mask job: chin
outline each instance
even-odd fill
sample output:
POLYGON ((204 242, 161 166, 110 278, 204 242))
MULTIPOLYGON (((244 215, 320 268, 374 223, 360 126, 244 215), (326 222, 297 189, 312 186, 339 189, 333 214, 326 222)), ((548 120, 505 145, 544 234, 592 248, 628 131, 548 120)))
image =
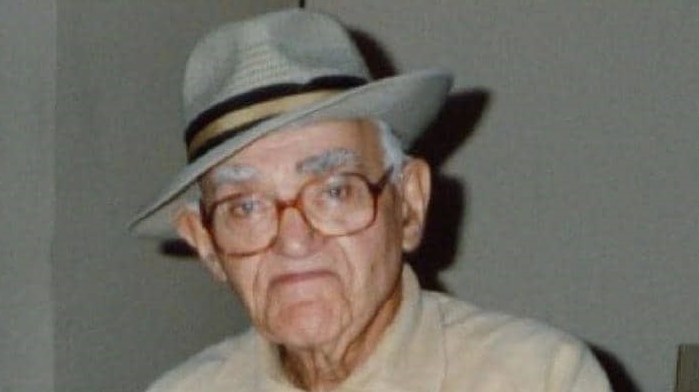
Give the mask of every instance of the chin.
POLYGON ((309 349, 321 346, 337 340, 341 334, 342 330, 341 317, 334 311, 318 304, 298 304, 289 309, 285 309, 278 320, 270 325, 269 332, 271 341, 291 349, 309 349))

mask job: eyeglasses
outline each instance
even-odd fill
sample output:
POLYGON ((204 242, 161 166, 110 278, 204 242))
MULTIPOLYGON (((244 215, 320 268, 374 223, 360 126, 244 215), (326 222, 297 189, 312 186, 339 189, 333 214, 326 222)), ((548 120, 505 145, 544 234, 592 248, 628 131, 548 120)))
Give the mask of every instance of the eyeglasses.
POLYGON ((356 173, 339 173, 312 180, 303 185, 294 199, 288 200, 280 200, 268 193, 250 192, 237 193, 217 201, 208 208, 201 201, 200 206, 203 223, 219 251, 232 256, 248 256, 263 251, 272 245, 278 236, 280 218, 286 208, 294 208, 299 211, 306 223, 315 231, 329 237, 351 235, 369 227, 375 221, 378 199, 386 186, 393 170, 391 166, 376 183, 370 182, 364 175, 356 173))

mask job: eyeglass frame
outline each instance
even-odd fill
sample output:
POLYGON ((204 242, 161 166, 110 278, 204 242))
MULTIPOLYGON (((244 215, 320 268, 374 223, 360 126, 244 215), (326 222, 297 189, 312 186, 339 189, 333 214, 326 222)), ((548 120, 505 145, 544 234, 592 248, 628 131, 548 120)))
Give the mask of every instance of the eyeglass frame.
MULTIPOLYGON (((312 179, 304 183, 298 190, 294 197, 286 200, 274 199, 276 227, 275 233, 270 237, 268 243, 258 249, 245 252, 226 252, 226 256, 243 257, 251 256, 266 251, 275 244, 279 236, 281 217, 287 208, 293 208, 297 210, 304 221, 313 231, 327 237, 336 237, 352 235, 362 231, 372 226, 376 219, 377 215, 378 200, 389 183, 394 170, 394 166, 389 166, 377 181, 371 182, 366 175, 355 172, 347 172, 332 174, 312 179), (361 227, 342 234, 328 234, 323 232, 314 225, 308 217, 301 202, 304 189, 311 184, 323 181, 334 176, 357 177, 365 183, 372 198, 372 217, 361 227)), ((224 251, 216 239, 213 226, 213 217, 217 207, 238 195, 231 195, 222 198, 212 203, 207 210, 204 200, 200 198, 199 207, 202 224, 212 240, 213 244, 218 251, 224 251)))

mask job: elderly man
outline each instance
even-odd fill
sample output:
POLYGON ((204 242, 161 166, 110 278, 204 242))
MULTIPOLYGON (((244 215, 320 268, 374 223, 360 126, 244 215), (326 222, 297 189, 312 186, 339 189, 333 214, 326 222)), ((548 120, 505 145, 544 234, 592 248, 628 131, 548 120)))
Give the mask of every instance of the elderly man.
POLYGON ((190 58, 185 76, 186 138, 189 163, 155 202, 139 214, 132 227, 142 234, 168 235, 173 229, 192 246, 215 279, 228 284, 244 303, 254 328, 208 349, 170 372, 152 386, 151 392, 296 391, 608 391, 607 381, 589 351, 578 340, 538 323, 489 312, 436 293, 421 291, 411 268, 403 263, 403 255, 419 246, 430 194, 430 172, 426 161, 404 155, 402 149, 424 130, 443 104, 452 79, 448 74, 427 70, 372 82, 362 60, 344 29, 330 17, 301 10, 287 10, 224 26, 200 42, 190 58), (193 200, 191 189, 200 191, 193 200))

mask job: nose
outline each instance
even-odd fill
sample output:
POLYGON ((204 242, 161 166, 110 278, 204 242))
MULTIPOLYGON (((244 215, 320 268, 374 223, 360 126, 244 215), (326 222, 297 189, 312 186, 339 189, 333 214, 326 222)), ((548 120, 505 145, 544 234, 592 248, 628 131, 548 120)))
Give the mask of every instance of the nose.
POLYGON ((322 241, 321 236, 317 231, 313 229, 302 214, 301 211, 294 207, 288 207, 280 211, 278 232, 274 247, 277 253, 290 257, 303 257, 313 253, 318 247, 322 241))

